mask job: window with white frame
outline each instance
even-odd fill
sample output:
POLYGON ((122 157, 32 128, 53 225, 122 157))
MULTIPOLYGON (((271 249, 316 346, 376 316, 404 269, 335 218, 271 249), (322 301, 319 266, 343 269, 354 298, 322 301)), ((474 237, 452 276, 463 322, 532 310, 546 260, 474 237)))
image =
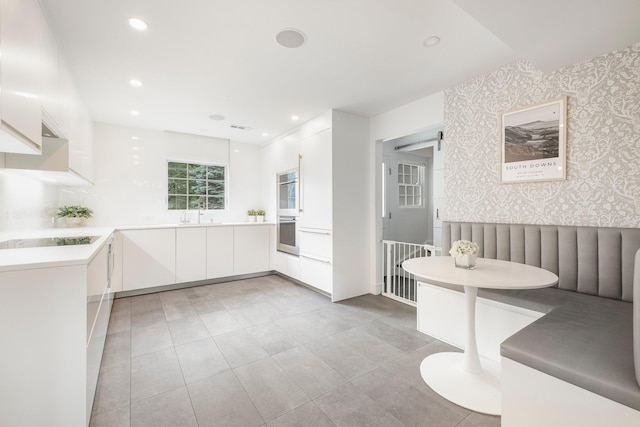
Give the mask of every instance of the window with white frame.
POLYGON ((423 207, 423 194, 424 166, 402 163, 398 163, 398 189, 399 199, 398 201, 399 207, 423 207))
POLYGON ((204 209, 211 210, 225 210, 226 185, 226 166, 176 162, 168 161, 168 210, 204 209))

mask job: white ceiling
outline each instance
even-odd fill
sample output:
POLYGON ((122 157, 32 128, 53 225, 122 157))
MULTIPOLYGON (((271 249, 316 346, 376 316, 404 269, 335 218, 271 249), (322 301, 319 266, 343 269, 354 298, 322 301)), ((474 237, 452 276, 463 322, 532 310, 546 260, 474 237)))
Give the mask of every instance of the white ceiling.
POLYGON ((187 0, 182 2, 166 0, 40 0, 79 88, 94 120, 134 127, 169 130, 220 137, 239 142, 262 143, 298 125, 290 119, 295 114, 303 122, 333 108, 371 117, 524 57, 540 68, 549 70, 640 41, 640 25, 634 24, 640 16, 640 0, 539 0, 535 1, 485 0, 187 0), (275 43, 276 32, 289 27, 301 29, 309 39, 303 47, 289 50, 275 43), (140 17, 150 25, 145 34, 132 30, 127 23, 128 17, 140 17), (437 47, 425 48, 422 40, 435 34, 443 40, 437 47), (145 85, 133 89, 127 82, 136 77, 145 85), (233 124, 255 128, 244 132, 229 128, 233 124), (226 117, 225 121, 211 121, 208 116, 216 113, 226 117), (134 108, 142 113, 135 118, 128 113, 134 108))

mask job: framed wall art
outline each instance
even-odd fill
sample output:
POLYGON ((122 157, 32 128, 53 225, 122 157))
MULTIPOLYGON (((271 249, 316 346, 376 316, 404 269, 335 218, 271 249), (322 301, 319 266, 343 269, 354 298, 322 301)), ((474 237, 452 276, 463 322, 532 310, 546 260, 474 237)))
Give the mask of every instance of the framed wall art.
POLYGON ((500 113, 500 183, 542 182, 566 179, 566 135, 567 97, 563 96, 545 102, 531 105, 500 113))

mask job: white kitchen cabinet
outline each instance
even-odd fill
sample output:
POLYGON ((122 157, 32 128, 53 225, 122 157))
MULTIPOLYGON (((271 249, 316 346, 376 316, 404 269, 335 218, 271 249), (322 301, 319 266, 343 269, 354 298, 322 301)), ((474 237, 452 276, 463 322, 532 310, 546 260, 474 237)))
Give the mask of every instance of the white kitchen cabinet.
MULTIPOLYGON (((75 264, 59 266, 36 266, 32 268, 0 271, 0 335, 3 345, 0 357, 0 426, 85 426, 89 423, 111 308, 112 294, 108 286, 108 242, 89 261, 75 260, 75 264)), ((65 248, 49 248, 53 251, 65 248)))
POLYGON ((206 271, 207 279, 212 279, 233 276, 234 272, 234 227, 230 226, 226 227, 208 227, 206 231, 206 251, 207 255, 206 264, 206 271))
MULTIPOLYGON (((369 235, 368 218, 370 189, 368 179, 370 142, 369 137, 369 124, 367 119, 336 110, 332 110, 302 125, 289 139, 297 138, 294 144, 281 138, 263 149, 269 159, 279 152, 274 145, 290 146, 301 155, 299 176, 301 189, 300 206, 302 210, 299 216, 300 234, 300 280, 331 295, 333 301, 338 301, 369 293, 369 285, 365 279, 369 274, 369 235)), ((287 268, 282 259, 276 258, 278 272, 287 268)), ((273 194, 271 181, 266 181, 264 194, 273 194)))
POLYGON ((87 324, 86 401, 87 424, 91 414, 99 373, 113 299, 113 295, 109 283, 109 276, 112 269, 112 259, 110 261, 109 246, 107 243, 99 252, 88 265, 87 270, 87 324))
POLYGON ((122 231, 123 241, 123 290, 125 291, 174 284, 176 280, 176 232, 175 228, 165 229, 128 230, 122 231))
POLYGON ((300 280, 330 295, 333 293, 333 268, 330 260, 319 257, 301 254, 300 259, 300 280))
POLYGON ((270 226, 265 225, 234 226, 233 264, 234 268, 234 275, 238 275, 270 271, 270 255, 271 251, 270 236, 270 226))
POLYGON ((207 229, 203 227, 185 227, 176 229, 176 283, 189 282, 207 279, 207 229))
POLYGON ((301 280, 301 264, 300 257, 286 253, 277 251, 275 255, 275 270, 280 273, 287 276, 297 280, 301 280))
POLYGON ((41 150, 41 125, 42 115, 41 111, 42 69, 44 52, 43 45, 43 32, 46 22, 37 0, 0 0, 0 49, 2 53, 0 64, 0 84, 2 89, 0 93, 0 151, 31 154, 39 154, 41 150))
MULTIPOLYGON (((311 135, 300 141, 299 146, 301 155, 299 176, 301 189, 300 194, 300 214, 299 221, 300 227, 330 230, 332 226, 332 129, 327 129, 319 133, 311 135)), ((344 183, 347 187, 350 183, 344 183)))

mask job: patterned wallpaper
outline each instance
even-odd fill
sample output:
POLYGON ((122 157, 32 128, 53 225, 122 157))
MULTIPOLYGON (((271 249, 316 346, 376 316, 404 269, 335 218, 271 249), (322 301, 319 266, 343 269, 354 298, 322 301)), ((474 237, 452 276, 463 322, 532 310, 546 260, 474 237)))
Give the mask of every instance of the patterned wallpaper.
POLYGON ((445 91, 445 211, 447 220, 454 221, 640 227, 640 43, 544 75, 524 60, 460 84, 445 91), (533 183, 499 184, 499 113, 505 110, 545 101, 562 95, 568 96, 567 135, 567 179, 563 181, 533 183))

